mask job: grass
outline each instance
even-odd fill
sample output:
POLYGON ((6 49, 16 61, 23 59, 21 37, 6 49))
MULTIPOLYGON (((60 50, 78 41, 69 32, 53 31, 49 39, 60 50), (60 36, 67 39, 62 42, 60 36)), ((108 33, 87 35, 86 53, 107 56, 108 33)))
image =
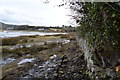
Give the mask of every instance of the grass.
MULTIPOLYGON (((53 56, 55 53, 57 56, 57 58, 61 58, 64 55, 71 56, 72 53, 72 56, 76 54, 76 52, 71 52, 70 50, 74 48, 74 47, 77 48, 79 47, 75 47, 75 44, 69 44, 53 43, 47 43, 43 45, 34 45, 30 47, 19 48, 11 50, 7 49, 7 47, 11 46, 10 44, 4 45, 3 49, 3 53, 5 56, 9 56, 7 55, 12 54, 12 58, 13 56, 17 61, 14 62, 10 64, 6 65, 5 66, 3 70, 4 70, 3 75, 7 75, 8 77, 10 76, 14 76, 14 75, 15 73, 16 77, 19 73, 19 76, 21 72, 20 71, 27 69, 31 67, 32 63, 28 63, 24 64, 21 68, 19 66, 15 65, 20 61, 26 58, 32 58, 30 57, 37 58, 37 61, 34 62, 41 61, 42 61, 42 62, 50 59, 50 56, 53 56), (13 71, 14 74, 11 74, 13 71), (23 70, 18 70, 21 69, 23 70), (28 55, 29 54, 31 55, 28 55), (26 56, 27 55, 29 56, 26 56)), ((36 35, 34 36, 24 36, 16 37, 15 39, 17 40, 18 39, 18 43, 16 40, 16 44, 14 45, 19 44, 23 44, 39 42, 45 42, 45 41, 57 39, 64 38, 66 39, 67 37, 69 40, 69 35, 67 34, 68 35, 64 34, 66 35, 60 34, 56 34, 58 35, 54 35, 50 36, 51 35, 41 36, 36 35), (28 41, 25 41, 26 40, 28 41)), ((13 39, 15 38, 10 38, 9 39, 7 38, 9 42, 7 43, 10 43, 10 40, 13 39)))
POLYGON ((16 37, 6 38, 2 39, 2 46, 10 46, 19 44, 23 44, 30 43, 43 41, 49 39, 61 38, 60 37, 60 35, 56 35, 50 36, 49 35, 43 36, 35 35, 33 36, 22 36, 16 37))
MULTIPOLYGON (((47 44, 47 43, 44 45, 34 45, 30 47, 27 47, 19 48, 11 50, 10 50, 6 48, 14 45, 21 44, 21 45, 33 43, 38 42, 44 42, 50 40, 58 39, 63 38, 69 38, 69 35, 67 34, 58 34, 56 35, 51 35, 53 36, 48 35, 44 36, 35 35, 31 36, 22 36, 16 37, 6 38, 2 40, 2 45, 3 49, 2 52, 3 54, 4 52, 3 57, 4 55, 13 54, 13 56, 17 57, 21 57, 28 54, 34 55, 37 54, 42 51, 46 50, 55 49, 53 48, 57 46, 61 44, 56 43, 53 43, 49 44, 51 43, 47 44)), ((51 55, 55 53, 50 52, 51 55)), ((59 51, 58 52, 56 51, 54 52, 58 53, 59 51)))
POLYGON ((21 57, 28 54, 35 55, 39 53, 41 51, 50 49, 54 47, 56 47, 56 43, 50 43, 52 44, 38 45, 34 45, 30 47, 26 47, 14 49, 12 50, 4 48, 2 50, 3 56, 5 56, 10 54, 14 55, 12 56, 17 58, 20 57, 21 57))
POLYGON ((19 39, 17 38, 4 38, 6 39, 2 39, 2 46, 9 45, 15 45, 19 43, 19 39))
MULTIPOLYGON (((32 36, 28 37, 30 36, 18 36, 20 37, 16 37, 4 38, 2 40, 2 46, 10 45, 14 45, 23 43, 27 43, 31 37, 32 36)), ((36 36, 35 35, 35 37, 36 37, 36 36)))
MULTIPOLYGON (((77 53, 75 52, 71 52, 70 50, 74 48, 75 48, 75 49, 79 47, 76 47, 76 44, 70 44, 72 43, 68 44, 54 43, 50 43, 52 44, 38 45, 34 45, 29 48, 21 48, 13 50, 10 51, 13 55, 14 53, 14 58, 16 55, 17 59, 18 62, 26 58, 34 57, 38 59, 37 60, 36 63, 38 60, 38 62, 42 61, 42 62, 50 59, 50 55, 51 56, 55 54, 57 55, 57 58, 61 58, 63 55, 72 56, 73 56, 77 53), (27 54, 33 54, 29 56, 24 56, 22 55, 26 55, 27 54), (21 56, 19 55, 20 53, 23 57, 19 57, 21 56), (59 47, 60 46, 62 47, 59 47), (23 59, 20 59, 21 58, 23 59)), ((4 66, 4 73, 3 75, 11 76, 13 75, 9 74, 15 71, 15 73, 19 73, 14 75, 13 76, 17 75, 16 76, 19 74, 21 75, 20 72, 20 71, 24 71, 24 70, 29 68, 33 66, 31 66, 32 64, 33 63, 29 63, 23 64, 23 65, 22 67, 16 66, 17 62, 16 63, 14 62, 12 63, 8 65, 7 64, 5 68, 4 66), (23 70, 18 70, 21 69, 23 70)), ((7 50, 6 48, 6 52, 10 53, 9 52, 9 50, 7 50)), ((3 51, 5 52, 5 50, 3 51)))
POLYGON ((62 37, 65 36, 64 38, 66 38, 66 36, 62 34, 58 34, 56 35, 51 35, 53 36, 48 35, 44 36, 35 35, 31 36, 22 36, 16 37, 6 38, 2 39, 2 46, 0 46, 4 48, 2 50, 3 56, 5 56, 11 54, 12 54, 12 56, 17 58, 20 57, 21 57, 28 54, 35 55, 42 51, 43 51, 54 48, 56 45, 56 43, 53 43, 49 44, 51 43, 47 44, 47 43, 44 45, 34 45, 28 48, 26 47, 14 49, 13 50, 7 49, 8 47, 19 44, 23 45, 28 44, 34 43, 37 42, 45 42, 45 41, 57 39, 62 37))

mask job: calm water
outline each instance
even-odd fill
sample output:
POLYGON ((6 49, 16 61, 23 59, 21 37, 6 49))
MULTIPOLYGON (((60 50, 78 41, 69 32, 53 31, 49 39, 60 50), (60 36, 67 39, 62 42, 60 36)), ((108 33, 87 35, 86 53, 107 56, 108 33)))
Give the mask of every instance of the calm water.
POLYGON ((23 36, 32 35, 41 35, 42 36, 46 35, 50 35, 63 34, 67 34, 65 33, 52 33, 42 32, 28 31, 16 31, 10 30, 12 31, 8 30, 4 30, 6 31, 1 31, 0 34, 0 38, 4 38, 13 37, 23 36))

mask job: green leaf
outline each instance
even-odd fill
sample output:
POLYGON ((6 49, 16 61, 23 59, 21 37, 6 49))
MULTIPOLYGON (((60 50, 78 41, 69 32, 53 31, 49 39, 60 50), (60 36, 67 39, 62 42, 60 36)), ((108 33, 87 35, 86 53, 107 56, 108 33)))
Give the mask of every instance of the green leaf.
POLYGON ((116 14, 112 14, 112 17, 115 17, 116 14))

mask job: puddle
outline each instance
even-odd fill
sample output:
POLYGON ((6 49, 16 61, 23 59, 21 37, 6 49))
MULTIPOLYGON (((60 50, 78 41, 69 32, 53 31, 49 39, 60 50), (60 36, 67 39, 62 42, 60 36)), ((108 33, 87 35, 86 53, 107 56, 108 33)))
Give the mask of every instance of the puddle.
POLYGON ((1 60, 0 65, 1 66, 3 66, 16 60, 17 59, 12 58, 9 58, 1 60))
POLYGON ((63 44, 69 43, 71 41, 69 40, 64 40, 63 44))
POLYGON ((53 59, 57 57, 58 56, 54 54, 54 55, 49 58, 52 59, 53 59))
POLYGON ((36 59, 34 58, 27 58, 29 59, 25 59, 21 60, 18 64, 17 62, 18 66, 19 66, 24 63, 28 62, 32 62, 36 59))

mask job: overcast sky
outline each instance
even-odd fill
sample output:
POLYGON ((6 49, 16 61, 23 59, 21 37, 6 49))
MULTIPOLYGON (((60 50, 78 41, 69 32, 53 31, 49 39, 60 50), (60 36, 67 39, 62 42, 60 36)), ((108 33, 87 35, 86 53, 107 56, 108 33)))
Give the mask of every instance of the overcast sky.
POLYGON ((70 25, 70 17, 66 16, 69 14, 70 14, 68 9, 65 9, 65 7, 58 7, 55 5, 62 3, 59 1, 63 1, 61 0, 53 0, 48 4, 44 4, 43 1, 45 0, 0 0, 0 22, 4 22, 14 24, 20 24, 37 25, 53 26, 70 25))

